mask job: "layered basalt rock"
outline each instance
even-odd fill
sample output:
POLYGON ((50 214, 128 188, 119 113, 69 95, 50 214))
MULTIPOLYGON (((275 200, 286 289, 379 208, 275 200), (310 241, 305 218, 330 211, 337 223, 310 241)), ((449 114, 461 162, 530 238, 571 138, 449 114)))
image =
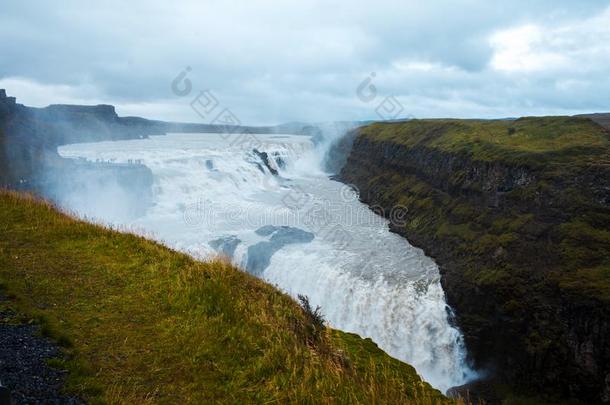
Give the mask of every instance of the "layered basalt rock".
POLYGON ((604 128, 585 118, 524 118, 516 121, 479 121, 435 120, 396 124, 374 124, 351 133, 335 150, 336 156, 350 152, 339 175, 341 180, 359 187, 361 200, 370 205, 383 208, 380 212, 390 213, 397 204, 406 212, 406 220, 390 227, 435 258, 440 267, 447 301, 454 308, 474 364, 500 383, 507 383, 517 390, 534 391, 591 401, 610 401, 610 137, 604 128))

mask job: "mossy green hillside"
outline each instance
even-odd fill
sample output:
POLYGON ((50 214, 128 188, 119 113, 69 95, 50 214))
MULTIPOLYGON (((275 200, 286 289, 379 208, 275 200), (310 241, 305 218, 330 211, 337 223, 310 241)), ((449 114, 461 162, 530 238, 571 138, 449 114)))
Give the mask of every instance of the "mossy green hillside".
MULTIPOLYGON (((480 264, 480 257, 495 258, 485 262, 488 269, 491 265, 498 276, 508 270, 513 274, 530 271, 513 260, 505 260, 509 251, 518 252, 522 262, 535 261, 536 257, 545 256, 544 268, 556 270, 552 274, 558 285, 586 295, 610 301, 610 281, 607 270, 610 264, 610 211, 597 201, 582 180, 590 173, 601 173, 592 182, 602 190, 610 180, 610 137, 607 130, 587 118, 571 117, 527 117, 514 120, 415 120, 398 124, 378 123, 362 128, 359 137, 378 145, 391 143, 412 150, 418 149, 475 163, 471 166, 455 164, 450 173, 435 172, 433 166, 424 169, 427 178, 417 173, 400 173, 388 171, 367 176, 365 190, 374 190, 374 202, 389 207, 398 203, 407 208, 410 217, 406 225, 411 232, 426 237, 432 235, 451 243, 465 260, 480 264), (519 169, 529 177, 527 184, 518 185, 502 191, 503 204, 473 203, 473 193, 480 195, 498 193, 490 185, 487 191, 480 180, 470 178, 477 161, 489 165, 499 164, 519 169), (446 176, 446 180, 440 188, 434 177, 446 176)), ((487 273, 483 280, 491 281, 487 273)))
POLYGON ((328 328, 321 332, 312 326, 310 317, 289 297, 262 281, 219 260, 201 262, 138 236, 121 233, 74 219, 31 197, 1 191, 0 196, 0 282, 11 299, 9 305, 28 318, 41 322, 43 332, 63 345, 66 357, 51 364, 70 370, 66 390, 93 403, 407 403, 435 404, 452 402, 420 379, 413 368, 388 356, 369 340, 328 328))
POLYGON ((377 123, 361 128, 360 135, 379 141, 390 141, 409 147, 426 147, 446 152, 467 154, 476 160, 501 161, 523 164, 541 165, 555 162, 561 163, 589 161, 603 157, 608 162, 610 141, 607 130, 587 118, 571 117, 526 117, 513 120, 461 120, 449 119, 427 120, 412 120, 402 123, 377 123))
POLYGON ((435 258, 441 269, 442 281, 449 304, 454 308, 470 352, 478 366, 487 367, 492 363, 498 377, 512 387, 595 401, 604 396, 605 377, 610 359, 608 320, 610 315, 610 136, 607 129, 586 118, 572 117, 529 117, 512 120, 414 120, 402 123, 377 123, 360 128, 340 177, 359 188, 361 198, 371 206, 380 206, 387 215, 398 205, 404 216, 390 227, 435 258))

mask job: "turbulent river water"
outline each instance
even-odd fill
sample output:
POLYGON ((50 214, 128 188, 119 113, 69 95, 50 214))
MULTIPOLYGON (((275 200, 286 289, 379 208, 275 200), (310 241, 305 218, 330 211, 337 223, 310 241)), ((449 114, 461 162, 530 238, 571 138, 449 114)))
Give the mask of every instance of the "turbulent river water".
POLYGON ((65 195, 61 202, 67 208, 81 215, 142 233, 201 259, 216 254, 226 255, 236 264, 294 296, 301 294, 308 295, 312 304, 320 306, 330 326, 371 338, 390 355, 413 365, 425 380, 441 390, 464 383, 475 374, 466 364, 462 336, 450 323, 450 313, 440 284, 438 268, 432 259, 400 237, 390 232, 387 221, 359 202, 356 190, 330 179, 322 168, 322 153, 307 136, 287 135, 170 134, 147 139, 67 145, 59 148, 62 157, 125 163, 136 161, 149 167, 154 176, 153 205, 134 217, 121 208, 121 193, 115 187, 96 189, 84 188, 89 195, 84 195, 82 190, 65 195))

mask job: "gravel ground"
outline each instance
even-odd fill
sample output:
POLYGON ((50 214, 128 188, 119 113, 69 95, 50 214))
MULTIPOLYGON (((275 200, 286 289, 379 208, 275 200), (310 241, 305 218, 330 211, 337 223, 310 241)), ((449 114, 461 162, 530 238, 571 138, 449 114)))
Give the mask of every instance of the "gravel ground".
MULTIPOLYGON (((60 356, 60 350, 52 341, 37 334, 39 327, 35 325, 15 323, 15 314, 10 311, 0 310, 0 382, 4 389, 0 388, 0 405, 6 404, 1 391, 9 388, 12 404, 85 404, 80 399, 63 395, 60 391, 65 378, 65 372, 51 367, 46 364, 47 359, 60 356)), ((1 295, 0 301, 4 299, 1 295)))

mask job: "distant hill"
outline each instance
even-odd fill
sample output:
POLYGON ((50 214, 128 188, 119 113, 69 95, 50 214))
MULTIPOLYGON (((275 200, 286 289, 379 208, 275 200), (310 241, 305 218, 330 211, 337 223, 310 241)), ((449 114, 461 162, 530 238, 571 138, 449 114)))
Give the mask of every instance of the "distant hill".
POLYGON ((587 114, 577 115, 577 117, 583 117, 588 118, 608 129, 610 129, 610 113, 594 113, 592 114, 587 114))

